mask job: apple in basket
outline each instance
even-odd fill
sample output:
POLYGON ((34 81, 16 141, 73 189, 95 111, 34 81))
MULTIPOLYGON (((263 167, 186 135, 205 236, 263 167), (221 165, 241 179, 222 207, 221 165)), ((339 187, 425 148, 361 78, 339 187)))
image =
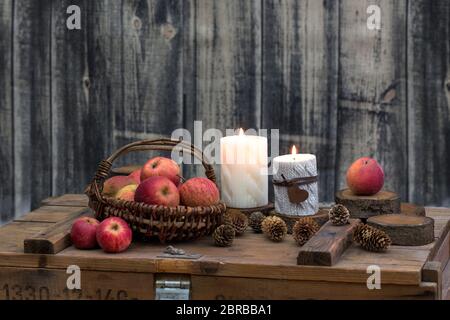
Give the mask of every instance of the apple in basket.
POLYGON ((215 183, 210 180, 206 178, 200 177, 196 177, 188 180, 182 184, 179 188, 181 202, 183 205, 195 207, 196 206, 207 206, 215 204, 219 202, 220 198, 219 191, 215 183))
POLYGON ((130 246, 132 239, 132 230, 124 220, 118 217, 111 217, 106 219, 100 223, 97 229, 96 237, 97 241, 100 246, 105 252, 112 253, 118 253, 126 250, 130 246))
POLYGON ((141 170, 141 175, 140 177, 142 182, 150 177, 158 176, 162 176, 167 178, 172 181, 177 187, 180 181, 180 167, 176 162, 171 159, 163 157, 156 157, 147 161, 141 170))
POLYGON ((128 185, 119 190, 115 196, 116 199, 119 199, 129 201, 134 201, 135 196, 135 192, 138 186, 139 185, 134 184, 132 185, 128 185))
POLYGON ((133 179, 138 185, 141 181, 141 169, 138 169, 134 171, 130 174, 127 176, 133 179))
POLYGON ((135 184, 137 184, 135 180, 127 176, 115 176, 106 180, 104 184, 103 190, 103 194, 106 196, 110 197, 114 197, 117 193, 120 190, 124 187, 128 185, 135 184))
POLYGON ((72 226, 70 234, 72 243, 76 248, 81 249, 91 249, 97 247, 96 235, 97 229, 99 225, 99 221, 93 218, 87 217, 82 217, 77 219, 76 219, 72 226))
POLYGON ((180 198, 178 189, 174 183, 168 178, 161 176, 154 176, 145 180, 140 184, 136 190, 134 201, 138 202, 142 202, 151 205, 162 205, 172 207, 178 206, 180 202, 180 198))

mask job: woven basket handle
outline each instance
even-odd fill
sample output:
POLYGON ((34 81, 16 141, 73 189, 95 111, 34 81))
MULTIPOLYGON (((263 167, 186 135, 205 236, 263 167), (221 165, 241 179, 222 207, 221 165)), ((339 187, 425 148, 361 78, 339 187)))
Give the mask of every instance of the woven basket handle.
POLYGON ((136 142, 126 145, 115 152, 108 158, 100 162, 93 181, 88 187, 87 193, 94 193, 98 201, 102 200, 101 192, 105 179, 109 176, 113 162, 118 158, 134 151, 147 151, 152 150, 167 151, 171 151, 175 148, 179 149, 179 151, 187 152, 200 160, 205 170, 205 176, 216 184, 216 176, 213 167, 209 163, 209 159, 207 159, 203 152, 191 144, 180 140, 174 140, 163 138, 162 139, 152 140, 145 140, 136 142))

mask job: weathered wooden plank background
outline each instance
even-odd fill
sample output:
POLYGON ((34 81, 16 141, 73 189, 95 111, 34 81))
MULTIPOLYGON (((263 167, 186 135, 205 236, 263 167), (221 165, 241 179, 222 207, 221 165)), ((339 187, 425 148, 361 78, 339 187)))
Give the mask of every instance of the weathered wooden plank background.
MULTIPOLYGON (((169 134, 176 128, 194 129, 194 120, 203 120, 203 129, 216 128, 221 130, 239 127, 280 129, 280 149, 283 153, 295 142, 303 151, 318 154, 321 200, 332 200, 334 190, 345 185, 344 173, 348 165, 357 157, 367 155, 377 158, 386 170, 386 187, 401 192, 403 199, 425 204, 450 205, 450 2, 446 0, 340 0, 322 0, 168 0, 0 0, 0 220, 4 222, 36 206, 43 197, 70 192, 81 192, 93 174, 98 162, 118 147, 133 140, 169 134), (67 8, 70 4, 81 7, 82 30, 66 29, 67 8), (366 8, 374 3, 381 8, 381 30, 368 30, 366 8)), ((144 155, 134 155, 122 162, 142 161, 144 155)), ((187 176, 199 173, 199 168, 186 166, 187 176)))

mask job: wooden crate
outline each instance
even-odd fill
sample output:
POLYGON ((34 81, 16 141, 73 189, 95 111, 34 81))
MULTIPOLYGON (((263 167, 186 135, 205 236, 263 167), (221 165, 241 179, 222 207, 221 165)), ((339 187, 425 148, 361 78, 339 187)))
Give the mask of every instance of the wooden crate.
POLYGON ((220 248, 213 246, 211 238, 207 238, 194 242, 175 245, 187 252, 201 255, 198 259, 160 258, 165 246, 158 243, 133 243, 128 251, 116 255, 104 253, 100 250, 84 251, 69 247, 56 254, 24 254, 24 240, 74 215, 87 206, 86 197, 79 195, 66 195, 61 197, 44 200, 42 207, 0 228, 0 299, 155 299, 155 279, 171 279, 179 277, 190 281, 190 299, 440 299, 449 298, 450 272, 449 258, 450 254, 450 210, 441 208, 427 208, 427 215, 435 219, 436 242, 425 246, 417 247, 393 246, 388 252, 380 254, 369 253, 353 245, 345 252, 339 262, 332 267, 300 266, 296 264, 299 248, 290 237, 280 243, 273 243, 260 234, 255 234, 250 231, 237 239, 232 247, 220 248), (65 283, 70 275, 65 272, 69 265, 78 265, 81 270, 81 290, 68 290, 65 283), (381 269, 381 290, 368 290, 366 283, 369 276, 366 268, 371 265, 378 265, 381 269))

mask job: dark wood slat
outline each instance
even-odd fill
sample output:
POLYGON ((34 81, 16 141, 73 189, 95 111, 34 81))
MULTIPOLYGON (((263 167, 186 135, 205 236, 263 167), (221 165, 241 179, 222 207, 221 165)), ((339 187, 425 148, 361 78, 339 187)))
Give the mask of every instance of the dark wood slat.
POLYGON ((2 70, 0 74, 0 164, 0 181, 2 181, 2 185, 0 189, 0 224, 14 217, 14 152, 13 141, 14 137, 13 132, 13 111, 12 88, 11 78, 12 76, 12 49, 13 41, 12 37, 13 23, 13 0, 7 0, 0 3, 0 31, 0 70, 2 70))
POLYGON ((86 0, 80 0, 74 1, 65 0, 52 2, 52 46, 51 55, 52 63, 51 78, 52 94, 52 149, 53 167, 52 178, 53 194, 57 195, 72 192, 81 193, 92 177, 94 168, 102 154, 97 154, 97 150, 101 153, 103 146, 98 144, 94 150, 91 140, 101 133, 107 124, 102 122, 104 116, 96 115, 96 108, 90 109, 89 100, 90 83, 87 56, 87 33, 95 31, 88 28, 88 14, 92 14, 86 0), (66 26, 67 15, 66 10, 69 5, 78 5, 81 10, 81 16, 82 30, 69 30, 66 26), (98 125, 93 125, 92 121, 99 121, 98 125))
MULTIPOLYGON (((163 136, 170 137, 173 130, 182 127, 182 85, 183 81, 182 72, 183 46, 183 1, 173 0, 141 0, 137 1, 124 1, 122 9, 122 35, 117 35, 122 41, 121 47, 123 54, 119 71, 122 77, 122 86, 119 90, 123 91, 121 100, 116 102, 114 135, 116 147, 138 140, 163 136)), ((152 152, 139 152, 130 154, 119 160, 118 164, 126 165, 133 164, 142 164, 150 157, 156 154, 170 156, 170 153, 152 152)))
POLYGON ((409 1, 408 14, 408 79, 409 159, 409 197, 416 202, 430 204, 450 205, 450 168, 448 164, 450 160, 450 100, 450 2, 445 0, 430 1, 421 0, 417 1, 409 1))
POLYGON ((16 216, 25 213, 38 206, 41 200, 51 195, 52 187, 51 175, 52 169, 51 134, 51 115, 50 82, 51 74, 50 65, 51 5, 52 1, 48 0, 37 1, 17 0, 14 3, 13 66, 14 73, 13 77, 14 125, 14 166, 15 188, 15 204, 16 216))
POLYGON ((88 107, 83 123, 86 140, 83 147, 91 154, 85 158, 86 179, 91 178, 96 170, 98 162, 111 154, 115 148, 114 144, 115 110, 122 102, 122 81, 121 70, 122 60, 121 56, 122 46, 121 38, 122 30, 122 1, 115 1, 99 0, 97 1, 86 1, 87 7, 87 73, 89 86, 88 107))
POLYGON ((344 188, 346 171, 353 161, 362 156, 375 157, 381 164, 386 175, 385 188, 399 193, 403 199, 407 199, 407 164, 406 69, 406 0, 395 1, 383 0, 377 2, 382 11, 382 25, 380 30, 368 30, 366 9, 374 2, 367 0, 350 0, 340 2, 340 20, 339 87, 338 134, 336 173, 337 187, 344 188))
MULTIPOLYGON (((242 1, 238 0, 221 1, 199 0, 195 2, 195 17, 196 21, 194 37, 196 45, 196 74, 191 81, 195 81, 196 92, 186 92, 186 101, 196 101, 196 111, 190 110, 186 112, 194 112, 188 121, 191 126, 192 119, 203 121, 203 133, 208 129, 219 129, 225 136, 225 129, 235 129, 241 127, 245 129, 260 127, 261 93, 261 1, 257 0, 242 1)), ((203 169, 199 166, 188 166, 187 176, 203 174, 203 169)), ((219 166, 215 166, 219 178, 219 166)), ((202 143, 202 137, 197 137, 198 141, 202 143)), ((204 141, 204 147, 211 142, 204 141)))
POLYGON ((332 201, 335 188, 336 131, 337 121, 338 27, 338 1, 276 1, 263 1, 263 53, 262 128, 279 128, 281 137, 280 142, 280 154, 287 154, 294 143, 302 153, 313 153, 317 155, 319 173, 320 200, 325 201, 332 201))

